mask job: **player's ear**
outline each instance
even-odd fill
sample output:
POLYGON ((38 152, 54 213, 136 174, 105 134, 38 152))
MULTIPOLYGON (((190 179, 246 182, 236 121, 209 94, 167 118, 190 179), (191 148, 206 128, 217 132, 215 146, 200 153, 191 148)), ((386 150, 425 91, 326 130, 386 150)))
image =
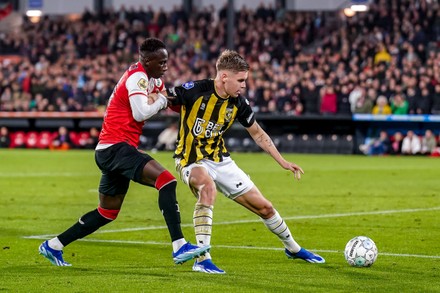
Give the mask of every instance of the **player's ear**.
POLYGON ((221 80, 224 82, 226 82, 228 78, 228 74, 226 72, 222 72, 221 75, 221 80))
POLYGON ((140 62, 144 65, 148 65, 150 61, 150 58, 149 57, 142 54, 140 54, 139 59, 140 62))

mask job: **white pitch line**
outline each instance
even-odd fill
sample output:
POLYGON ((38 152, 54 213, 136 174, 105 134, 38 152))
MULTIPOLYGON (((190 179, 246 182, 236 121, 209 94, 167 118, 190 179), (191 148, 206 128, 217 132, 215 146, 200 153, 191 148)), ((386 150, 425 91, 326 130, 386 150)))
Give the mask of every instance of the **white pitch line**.
MULTIPOLYGON (((94 239, 89 238, 85 239, 78 239, 77 241, 91 242, 100 243, 107 243, 130 244, 151 245, 170 246, 172 245, 169 243, 150 241, 142 241, 120 240, 112 240, 94 239)), ((283 251, 285 248, 264 247, 250 246, 242 246, 220 245, 213 245, 211 246, 216 248, 235 249, 269 250, 274 251, 283 251)), ((440 259, 440 256, 434 255, 405 254, 400 254, 383 252, 379 252, 379 255, 391 256, 402 257, 421 258, 434 259, 440 259)), ((343 251, 333 250, 329 250, 309 249, 314 252, 325 253, 334 253, 343 254, 343 251)), ((40 239, 47 239, 42 237, 38 236, 23 237, 25 238, 40 239)))
MULTIPOLYGON (((355 216, 364 215, 375 215, 373 214, 381 215, 399 213, 406 213, 426 211, 433 211, 440 210, 440 207, 434 207, 430 208, 407 209, 399 210, 389 210, 365 212, 345 213, 301 216, 285 217, 284 220, 305 219, 328 218, 355 216)), ((105 240, 88 238, 86 239, 79 239, 77 241, 110 243, 130 244, 153 245, 169 246, 169 243, 165 243, 150 241, 140 241, 118 240, 105 240)), ((98 231, 94 233, 110 233, 134 231, 149 230, 166 229, 166 226, 152 226, 148 227, 130 228, 98 231)), ((283 250, 279 248, 247 246, 216 245, 213 247, 233 249, 245 249, 268 250, 283 250)), ((440 259, 440 256, 409 254, 400 254, 380 252, 379 255, 420 258, 440 259)), ((261 222, 260 218, 255 220, 245 220, 222 222, 215 223, 215 225, 240 224, 247 223, 254 223, 261 222)), ((49 234, 41 235, 23 236, 23 238, 32 239, 46 239, 57 235, 49 234)), ((311 251, 334 253, 342 253, 341 251, 331 250, 313 250, 311 251)), ((194 224, 182 224, 181 227, 192 227, 194 224)))
MULTIPOLYGON (((334 214, 312 215, 299 216, 283 217, 284 220, 314 219, 325 218, 348 217, 352 216, 369 215, 381 215, 399 213, 408 213, 426 211, 431 211, 440 210, 440 206, 438 207, 413 209, 393 210, 374 211, 366 212, 340 213, 334 214)), ((151 230, 166 229, 168 226, 151 226, 147 227, 143 227, 127 228, 109 230, 98 231, 94 233, 108 233, 127 232, 138 231, 151 230)), ((235 224, 256 223, 260 223, 262 219, 255 219, 251 220, 240 220, 234 221, 214 222, 214 225, 226 225, 235 224)), ((192 224, 181 224, 182 227, 191 227, 194 225, 192 224)))

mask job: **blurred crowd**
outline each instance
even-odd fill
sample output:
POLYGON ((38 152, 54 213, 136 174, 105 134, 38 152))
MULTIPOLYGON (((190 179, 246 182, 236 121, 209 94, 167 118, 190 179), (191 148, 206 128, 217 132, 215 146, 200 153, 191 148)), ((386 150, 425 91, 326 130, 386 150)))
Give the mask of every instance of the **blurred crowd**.
MULTIPOLYGON (((246 93, 256 112, 290 115, 348 115, 352 113, 395 114, 440 114, 440 11, 438 1, 418 0, 375 0, 367 13, 359 13, 350 18, 339 15, 336 19, 320 12, 290 12, 279 7, 261 6, 254 10, 243 8, 236 12, 234 46, 246 58, 251 66, 246 93)), ((77 21, 60 17, 43 17, 39 23, 32 23, 26 17, 21 33, 0 34, 0 55, 19 54, 23 60, 18 63, 4 61, 0 63, 0 111, 102 111, 119 77, 137 57, 137 44, 147 36, 154 36, 166 41, 170 52, 169 70, 165 77, 167 86, 178 85, 190 80, 215 77, 215 60, 221 50, 226 49, 226 7, 217 11, 211 6, 187 14, 181 7, 176 7, 170 12, 154 11, 150 8, 127 7, 117 11, 109 10, 97 15, 86 10, 77 21)))
POLYGON ((428 129, 421 135, 417 135, 413 130, 409 130, 404 133, 397 131, 391 136, 387 131, 381 130, 377 136, 370 137, 365 139, 365 143, 359 146, 360 151, 365 154, 370 156, 381 155, 428 155, 440 157, 440 134, 437 140, 433 130, 428 129))

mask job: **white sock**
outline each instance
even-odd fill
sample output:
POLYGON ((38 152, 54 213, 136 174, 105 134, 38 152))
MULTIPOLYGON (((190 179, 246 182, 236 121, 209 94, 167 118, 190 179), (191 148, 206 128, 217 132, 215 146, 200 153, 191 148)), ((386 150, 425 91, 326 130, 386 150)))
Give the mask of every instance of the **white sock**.
POLYGON ((187 243, 187 241, 183 238, 181 238, 172 242, 173 250, 174 253, 178 251, 183 245, 187 243))
POLYGON ((61 250, 65 247, 64 246, 59 240, 56 236, 55 238, 50 239, 48 242, 48 246, 53 249, 57 250, 61 250))
POLYGON ((298 243, 294 240, 293 236, 292 236, 288 227, 277 211, 275 209, 275 215, 268 219, 262 219, 267 228, 272 232, 277 235, 279 239, 283 242, 285 248, 294 253, 299 252, 301 248, 298 243))
MULTIPOLYGON (((194 210, 193 219, 194 226, 197 243, 198 246, 203 246, 210 245, 212 229, 213 206, 207 206, 197 203, 194 210)), ((198 262, 206 259, 211 259, 210 253, 206 253, 205 255, 198 258, 198 262)))

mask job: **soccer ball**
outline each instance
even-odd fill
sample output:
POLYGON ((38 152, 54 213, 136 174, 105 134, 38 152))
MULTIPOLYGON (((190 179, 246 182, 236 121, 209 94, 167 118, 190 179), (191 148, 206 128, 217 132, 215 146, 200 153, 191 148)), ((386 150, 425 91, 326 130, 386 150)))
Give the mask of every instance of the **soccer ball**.
POLYGON ((346 261, 352 266, 357 267, 368 267, 372 265, 376 261, 378 253, 378 250, 374 241, 369 238, 365 236, 357 236, 350 240, 346 245, 344 253, 346 261))

